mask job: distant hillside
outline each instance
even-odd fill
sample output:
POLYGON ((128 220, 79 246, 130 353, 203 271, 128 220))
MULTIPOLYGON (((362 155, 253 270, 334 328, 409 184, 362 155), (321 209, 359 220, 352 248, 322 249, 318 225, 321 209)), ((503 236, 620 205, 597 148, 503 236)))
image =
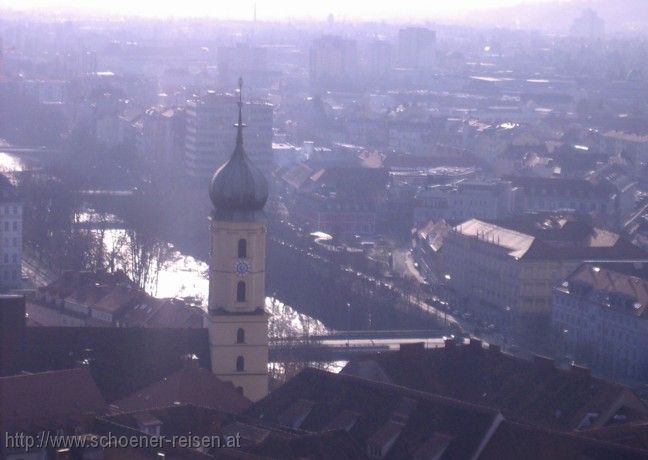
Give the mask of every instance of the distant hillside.
POLYGON ((574 18, 580 15, 581 11, 586 8, 593 8, 606 23, 606 30, 610 33, 637 31, 643 33, 648 32, 648 0, 556 0, 545 3, 521 3, 516 6, 483 11, 465 18, 469 22, 486 25, 540 29, 563 33, 568 32, 574 18))

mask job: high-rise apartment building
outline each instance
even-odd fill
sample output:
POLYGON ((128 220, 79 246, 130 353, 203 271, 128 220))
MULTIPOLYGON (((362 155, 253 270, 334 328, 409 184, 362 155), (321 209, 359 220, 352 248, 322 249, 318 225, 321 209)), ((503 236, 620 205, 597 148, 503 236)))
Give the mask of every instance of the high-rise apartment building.
MULTIPOLYGON (((220 94, 210 90, 205 96, 188 101, 186 109, 185 160, 186 174, 190 177, 198 179, 208 179, 212 174, 214 169, 225 162, 228 158, 235 145, 231 135, 232 120, 236 118, 237 109, 236 98, 229 94, 220 94)), ((246 150, 250 159, 255 166, 263 170, 269 170, 272 166, 272 142, 273 108, 271 104, 260 102, 250 102, 245 104, 243 109, 247 120, 246 150)))
POLYGON ((346 82, 353 79, 357 76, 358 64, 357 44, 354 40, 346 39, 342 37, 326 35, 314 40, 310 50, 310 81, 315 85, 325 85, 346 82))
POLYGON ((417 27, 410 27, 399 30, 398 41, 398 52, 399 64, 401 67, 410 68, 421 70, 427 70, 433 67, 436 61, 436 32, 427 28, 417 27))

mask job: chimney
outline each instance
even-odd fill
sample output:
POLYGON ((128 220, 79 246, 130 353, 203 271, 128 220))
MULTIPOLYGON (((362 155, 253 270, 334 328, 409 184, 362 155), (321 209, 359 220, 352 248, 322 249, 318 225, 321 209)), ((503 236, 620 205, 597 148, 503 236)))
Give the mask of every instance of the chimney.
POLYGON ((455 338, 447 338, 444 342, 445 347, 446 349, 450 349, 454 348, 457 344, 457 342, 455 338))
POLYGON ((25 348, 25 330, 26 326, 25 311, 25 300, 24 296, 14 295, 0 295, 0 376, 14 375, 22 371, 23 359, 23 351, 25 348))
POLYGON ((472 338, 470 338, 469 345, 468 345, 470 349, 477 350, 482 350, 482 341, 478 339, 472 338))

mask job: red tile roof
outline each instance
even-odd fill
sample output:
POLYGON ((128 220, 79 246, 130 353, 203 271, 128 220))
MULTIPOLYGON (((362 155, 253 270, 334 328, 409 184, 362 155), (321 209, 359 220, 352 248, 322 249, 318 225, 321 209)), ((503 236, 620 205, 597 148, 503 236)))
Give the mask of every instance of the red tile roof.
POLYGON ((648 458, 648 451, 630 448, 603 442, 582 436, 545 430, 505 420, 499 426, 478 459, 483 460, 520 459, 529 460, 565 460, 584 459, 593 460, 625 460, 644 459, 648 458))
POLYGON ((244 415, 273 428, 284 426, 284 414, 291 411, 297 401, 308 401, 312 408, 299 426, 299 431, 323 434, 343 414, 350 412, 358 414, 357 421, 351 425, 348 434, 363 451, 371 440, 390 440, 389 456, 385 458, 398 459, 413 458, 414 454, 433 437, 440 433, 446 433, 452 440, 447 447, 444 458, 473 458, 494 426, 502 419, 498 411, 433 394, 416 391, 399 386, 379 383, 347 375, 330 373, 308 368, 251 407, 244 415), (393 429, 399 423, 403 429, 397 434, 393 429), (395 439, 387 439, 395 434, 395 439))
POLYGON ((391 383, 501 410, 509 418, 560 430, 574 430, 588 413, 609 414, 619 401, 625 400, 630 404, 639 408, 648 418, 648 408, 626 387, 597 379, 578 369, 568 371, 555 368, 552 361, 546 358, 537 358, 534 362, 514 357, 494 350, 484 349, 476 343, 469 345, 449 345, 445 348, 373 355, 351 361, 342 372, 363 377, 364 361, 374 361, 386 375, 391 383))
POLYGON ((88 415, 94 415, 103 413, 105 409, 105 402, 88 369, 84 368, 73 369, 32 374, 22 374, 6 377, 0 377, 0 430, 26 430, 55 429, 88 415))
POLYGON ((117 407, 119 412, 126 412, 170 406, 177 404, 190 404, 203 407, 217 409, 230 413, 237 414, 248 408, 251 402, 245 397, 229 382, 224 382, 209 371, 198 367, 197 363, 190 362, 176 372, 112 404, 117 407))

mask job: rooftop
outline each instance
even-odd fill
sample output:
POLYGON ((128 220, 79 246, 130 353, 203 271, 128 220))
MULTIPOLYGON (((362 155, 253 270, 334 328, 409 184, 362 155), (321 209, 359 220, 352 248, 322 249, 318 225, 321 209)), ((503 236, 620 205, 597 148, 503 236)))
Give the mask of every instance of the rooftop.
POLYGON ((52 371, 31 374, 27 373, 6 377, 0 377, 0 431, 16 430, 37 431, 43 429, 58 428, 62 423, 66 423, 71 420, 78 420, 85 416, 104 413, 105 407, 105 402, 87 367, 66 370, 52 371))
MULTIPOLYGON (((391 383, 501 410, 506 418, 558 430, 575 430, 589 413, 606 414, 613 410, 620 401, 624 401, 635 410, 648 418, 648 409, 627 387, 607 382, 591 376, 587 370, 576 367, 570 370, 557 369, 550 359, 539 357, 532 361, 522 359, 503 353, 496 346, 485 350, 479 342, 475 341, 468 345, 460 345, 449 342, 444 349, 419 349, 414 346, 403 348, 397 353, 372 355, 352 360, 341 373, 368 378, 383 376, 391 383)), ((600 418, 596 423, 605 423, 600 418)))
POLYGON ((583 293, 583 286, 591 289, 594 294, 604 294, 605 298, 600 299, 610 306, 636 316, 645 316, 648 308, 648 277, 645 269, 641 270, 632 264, 595 264, 587 263, 580 266, 576 271, 569 275, 558 289, 568 293, 577 288, 574 292, 583 293))
POLYGON ((77 366, 81 362, 87 362, 91 374, 105 399, 109 401, 120 399, 158 381, 181 368, 186 355, 197 355, 202 368, 211 368, 207 329, 190 328, 80 327, 27 327, 25 331, 25 342, 23 364, 23 370, 33 372, 67 369, 77 366))
POLYGON ((533 236, 522 233, 475 219, 471 219, 455 227, 455 230, 460 234, 477 238, 487 241, 507 249, 510 256, 517 258, 523 257, 532 245, 535 239, 533 236))
POLYGON ((244 415, 274 426, 286 426, 286 419, 290 414, 299 416, 298 430, 317 433, 322 432, 342 418, 349 419, 346 431, 356 444, 362 447, 374 444, 384 450, 386 454, 383 458, 411 458, 431 440, 439 440, 441 434, 451 438, 445 450, 443 458, 470 458, 478 452, 489 431, 501 417, 497 411, 440 396, 357 378, 349 375, 334 374, 313 369, 306 369, 267 397, 252 406, 244 415), (307 406, 311 408, 307 412, 299 409, 307 406), (356 413, 358 417, 349 417, 348 413, 356 413))
POLYGON ((617 234, 606 230, 594 227, 584 216, 562 215, 555 213, 539 213, 535 214, 526 214, 503 220, 487 222, 476 219, 471 219, 455 227, 456 233, 472 237, 505 248, 512 257, 539 260, 622 260, 632 261, 648 260, 648 253, 617 234))
POLYGON ((179 370, 148 386, 138 390, 132 394, 111 404, 120 412, 128 412, 170 406, 177 404, 192 404, 198 406, 217 409, 229 413, 239 413, 248 408, 251 403, 229 382, 223 382, 210 371, 199 367, 197 361, 190 357, 186 357, 185 365, 179 370))

